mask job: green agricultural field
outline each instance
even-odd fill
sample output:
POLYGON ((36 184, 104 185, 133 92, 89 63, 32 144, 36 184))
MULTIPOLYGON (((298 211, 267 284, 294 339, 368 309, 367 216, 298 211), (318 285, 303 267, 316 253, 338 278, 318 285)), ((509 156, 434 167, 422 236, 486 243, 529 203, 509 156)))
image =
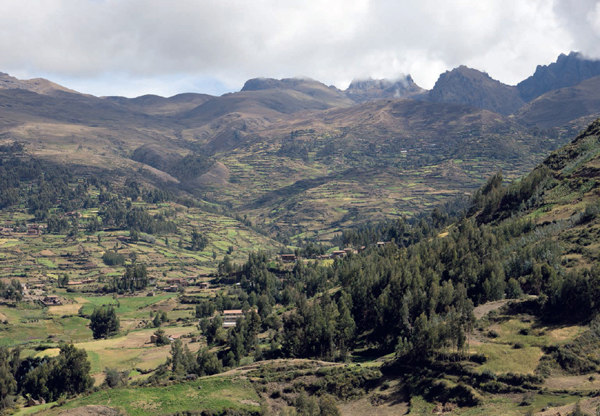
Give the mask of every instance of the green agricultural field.
POLYGON ((57 267, 51 260, 47 259, 40 258, 36 261, 40 264, 50 269, 56 269, 57 267))
MULTIPOLYGON (((158 347, 150 343, 150 336, 156 331, 155 327, 118 335, 110 339, 92 340, 89 328, 88 331, 87 341, 81 342, 74 341, 76 347, 85 349, 92 366, 91 373, 99 378, 104 368, 115 368, 121 371, 130 371, 136 368, 153 369, 165 362, 169 354, 170 346, 158 347)), ((194 327, 164 327, 165 332, 169 335, 178 336, 198 332, 194 327)), ((54 356, 58 354, 58 348, 51 348, 35 353, 37 357, 48 356, 54 356)), ((200 347, 200 343, 188 343, 189 339, 184 339, 191 351, 195 351, 200 347)))

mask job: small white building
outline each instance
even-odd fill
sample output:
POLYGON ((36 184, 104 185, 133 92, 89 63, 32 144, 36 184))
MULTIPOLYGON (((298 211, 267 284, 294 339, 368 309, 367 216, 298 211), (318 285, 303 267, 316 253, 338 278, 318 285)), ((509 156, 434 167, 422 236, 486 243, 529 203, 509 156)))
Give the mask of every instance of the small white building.
POLYGON ((223 327, 226 328, 237 326, 236 325, 237 318, 244 317, 244 314, 242 310, 225 310, 223 313, 223 327))

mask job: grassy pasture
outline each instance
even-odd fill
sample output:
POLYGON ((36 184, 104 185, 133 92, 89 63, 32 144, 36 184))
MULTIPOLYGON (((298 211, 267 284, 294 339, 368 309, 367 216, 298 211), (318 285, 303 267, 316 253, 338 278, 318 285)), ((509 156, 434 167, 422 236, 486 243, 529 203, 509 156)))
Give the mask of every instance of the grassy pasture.
POLYGON ((497 374, 510 372, 524 374, 532 374, 537 366, 543 353, 540 347, 526 346, 523 348, 516 349, 509 345, 490 343, 471 346, 471 349, 480 354, 485 354, 488 358, 487 362, 477 368, 481 371, 490 370, 497 374))
POLYGON ((241 379, 235 380, 223 377, 208 377, 198 381, 162 387, 128 388, 101 391, 75 400, 60 408, 45 412, 41 415, 56 415, 65 410, 93 404, 100 405, 106 405, 124 410, 129 416, 137 416, 170 414, 191 409, 198 411, 205 409, 219 410, 230 409, 258 410, 258 407, 249 403, 258 404, 259 398, 249 382, 241 379))

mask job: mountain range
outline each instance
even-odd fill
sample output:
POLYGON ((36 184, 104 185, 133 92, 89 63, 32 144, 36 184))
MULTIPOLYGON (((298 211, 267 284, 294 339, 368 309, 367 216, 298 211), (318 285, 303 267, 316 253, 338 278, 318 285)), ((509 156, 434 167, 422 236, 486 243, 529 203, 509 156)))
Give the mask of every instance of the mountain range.
POLYGON ((134 98, 90 96, 42 79, 24 81, 0 73, 0 145, 21 142, 27 155, 64 164, 81 171, 93 171, 109 178, 135 178, 154 187, 165 187, 215 203, 254 219, 256 224, 272 234, 329 239, 343 226, 389 217, 411 215, 468 194, 498 169, 510 180, 520 177, 600 114, 600 63, 573 52, 546 66, 538 66, 533 75, 514 86, 506 85, 475 69, 462 66, 441 74, 432 90, 421 89, 408 74, 393 80, 354 80, 345 91, 308 78, 248 79, 241 91, 217 96, 189 92, 167 98, 151 95, 134 98))

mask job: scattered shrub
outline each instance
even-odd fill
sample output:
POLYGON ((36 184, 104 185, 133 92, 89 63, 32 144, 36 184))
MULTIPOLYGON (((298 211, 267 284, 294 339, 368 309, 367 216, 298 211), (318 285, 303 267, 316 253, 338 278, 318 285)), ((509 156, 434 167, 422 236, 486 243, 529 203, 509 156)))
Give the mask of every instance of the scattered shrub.
POLYGON ((523 396, 519 406, 530 406, 534 403, 534 399, 535 393, 528 393, 523 396))
POLYGON ((500 335, 494 330, 490 330, 487 334, 488 337, 494 339, 499 337, 500 335))
POLYGON ((480 364, 485 364, 483 363, 487 362, 488 358, 485 354, 481 353, 477 354, 474 354, 470 356, 470 361, 473 362, 480 364))

